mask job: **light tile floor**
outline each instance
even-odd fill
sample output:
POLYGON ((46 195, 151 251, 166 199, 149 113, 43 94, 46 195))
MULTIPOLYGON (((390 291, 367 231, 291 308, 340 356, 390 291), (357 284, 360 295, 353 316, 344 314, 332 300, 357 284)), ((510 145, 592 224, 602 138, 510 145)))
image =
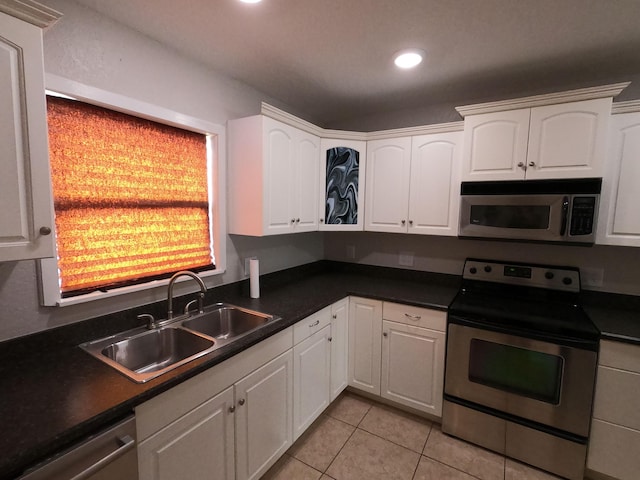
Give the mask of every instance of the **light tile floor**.
POLYGON ((476 480, 553 480, 559 478, 457 439, 444 435, 439 425, 424 419, 378 403, 346 391, 333 403, 295 443, 279 461, 262 478, 266 480, 476 480))

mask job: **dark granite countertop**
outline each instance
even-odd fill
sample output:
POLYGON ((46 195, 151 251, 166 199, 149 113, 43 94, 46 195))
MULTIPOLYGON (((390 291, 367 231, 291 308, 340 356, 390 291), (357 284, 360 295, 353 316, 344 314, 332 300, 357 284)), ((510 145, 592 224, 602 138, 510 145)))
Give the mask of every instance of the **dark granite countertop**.
MULTIPOLYGON (((134 407, 215 365, 325 307, 349 295, 354 295, 436 309, 446 310, 459 288, 459 276, 323 261, 279 272, 261 276, 261 299, 250 299, 248 293, 248 280, 211 289, 207 292, 206 303, 225 302, 276 315, 282 318, 233 343, 204 356, 144 384, 137 384, 87 354, 78 347, 80 343, 139 326, 138 313, 151 313, 160 319, 166 314, 166 302, 161 302, 0 343, 0 480, 13 478, 25 469, 131 413, 134 407)), ((604 338, 640 344, 640 298, 584 291, 583 300, 585 308, 604 338)), ((192 295, 188 295, 175 300, 175 310, 180 311, 192 295)))
MULTIPOLYGON (((355 295, 445 310, 455 295, 459 280, 456 276, 365 266, 358 267, 331 262, 316 263, 261 277, 261 299, 251 299, 248 295, 248 281, 211 289, 207 293, 207 304, 221 301, 277 315, 282 319, 236 341, 144 384, 135 383, 81 350, 77 344, 140 325, 135 316, 143 311, 153 313, 161 318, 166 306, 166 302, 94 319, 9 341, 0 343, 0 411, 0 479, 14 478, 26 468, 129 414, 135 406, 209 368, 348 295, 355 295)), ((176 299, 176 312, 188 298, 176 299)))

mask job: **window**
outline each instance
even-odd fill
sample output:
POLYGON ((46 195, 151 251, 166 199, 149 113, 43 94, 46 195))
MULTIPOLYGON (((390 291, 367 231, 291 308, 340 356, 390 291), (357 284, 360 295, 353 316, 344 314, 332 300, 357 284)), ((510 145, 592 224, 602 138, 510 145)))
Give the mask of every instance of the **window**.
MULTIPOLYGON (((220 231, 212 227, 221 225, 219 202, 212 162, 217 158, 218 136, 186 124, 168 125, 165 118, 131 110, 126 113, 69 98, 48 95, 48 108, 50 156, 58 258, 54 268, 49 260, 43 261, 43 287, 45 304, 65 304, 147 288, 183 269, 220 274, 220 231), (52 272, 57 277, 53 286, 52 272)), ((146 110, 162 111, 146 105, 146 110)))

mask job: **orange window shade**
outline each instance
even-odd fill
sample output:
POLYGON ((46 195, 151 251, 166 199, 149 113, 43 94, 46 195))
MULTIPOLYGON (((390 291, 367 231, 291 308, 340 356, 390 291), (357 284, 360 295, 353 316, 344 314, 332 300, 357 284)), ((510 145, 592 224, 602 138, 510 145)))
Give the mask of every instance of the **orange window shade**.
POLYGON ((47 96, 50 152, 59 268, 63 296, 135 283, 169 275, 181 269, 201 270, 214 267, 209 218, 206 135, 183 130, 77 101, 47 96))

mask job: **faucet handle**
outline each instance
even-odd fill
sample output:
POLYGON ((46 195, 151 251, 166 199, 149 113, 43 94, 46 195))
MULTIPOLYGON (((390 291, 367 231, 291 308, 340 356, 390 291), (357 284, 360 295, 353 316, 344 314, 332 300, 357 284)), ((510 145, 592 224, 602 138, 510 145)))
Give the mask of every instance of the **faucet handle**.
MULTIPOLYGON (((195 299, 190 301, 185 305, 184 310, 184 314, 188 314, 192 306, 193 306, 200 301, 195 299)), ((203 312, 198 312, 201 313, 203 312)))
POLYGON ((139 320, 146 320, 147 322, 147 328, 150 329, 155 329, 157 326, 154 316, 150 314, 141 314, 137 316, 138 321, 139 320))

